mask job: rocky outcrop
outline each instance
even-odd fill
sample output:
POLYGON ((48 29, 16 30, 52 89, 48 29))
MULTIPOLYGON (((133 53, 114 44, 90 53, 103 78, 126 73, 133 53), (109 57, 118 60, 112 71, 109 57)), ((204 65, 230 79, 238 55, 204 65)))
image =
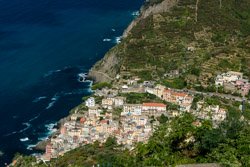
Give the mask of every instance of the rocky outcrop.
POLYGON ((116 76, 119 71, 119 65, 121 61, 118 55, 119 54, 118 51, 117 46, 116 46, 110 50, 104 57, 103 59, 99 61, 93 66, 89 72, 89 77, 95 81, 96 82, 110 82, 114 80, 116 76))
MULTIPOLYGON (((121 56, 119 56, 119 48, 116 46, 110 50, 104 57, 103 59, 99 61, 93 66, 89 72, 89 77, 95 81, 96 82, 111 82, 115 77, 118 73, 120 69, 120 65, 122 60, 121 56)), ((139 17, 133 21, 132 22, 124 32, 123 35, 123 39, 127 37, 130 33, 134 26, 136 26, 139 21, 146 18, 151 15, 159 13, 166 12, 171 8, 177 4, 179 0, 164 0, 160 3, 152 6, 147 7, 143 6, 140 11, 141 13, 139 17)))

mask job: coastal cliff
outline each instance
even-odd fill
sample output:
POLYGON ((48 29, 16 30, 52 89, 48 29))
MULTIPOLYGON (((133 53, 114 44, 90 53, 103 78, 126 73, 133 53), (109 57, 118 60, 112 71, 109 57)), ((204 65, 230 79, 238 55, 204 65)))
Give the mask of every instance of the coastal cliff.
POLYGON ((114 48, 113 48, 108 52, 106 54, 103 59, 99 61, 93 66, 89 72, 88 76, 96 82, 111 82, 118 72, 119 70, 119 65, 121 61, 121 59, 117 56, 119 53, 116 45, 114 48))
MULTIPOLYGON (((109 52, 106 53, 104 57, 93 66, 90 70, 88 76, 96 82, 111 82, 116 76, 120 70, 123 58, 123 57, 119 55, 122 52, 126 49, 126 43, 125 46, 123 42, 120 44, 118 44, 112 48, 109 52)), ((142 6, 140 10, 140 14, 137 18, 133 20, 124 32, 122 38, 124 40, 129 36, 132 29, 141 21, 145 19, 151 15, 155 14, 169 11, 171 8, 177 4, 179 0, 163 0, 162 2, 158 3, 151 3, 150 1, 146 2, 144 6, 142 6)))

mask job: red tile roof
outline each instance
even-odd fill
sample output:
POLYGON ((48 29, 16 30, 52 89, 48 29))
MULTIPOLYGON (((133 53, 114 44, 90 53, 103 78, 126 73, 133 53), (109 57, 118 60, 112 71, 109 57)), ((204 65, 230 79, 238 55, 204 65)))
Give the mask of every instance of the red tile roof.
POLYGON ((188 95, 189 94, 184 93, 174 92, 175 93, 171 93, 175 96, 184 97, 188 95))
POLYGON ((182 97, 188 96, 188 94, 187 93, 179 92, 174 91, 170 89, 165 89, 164 91, 165 93, 169 93, 173 96, 177 96, 182 97))
POLYGON ((103 124, 108 124, 108 120, 101 120, 100 123, 103 124))
POLYGON ((143 103, 143 106, 152 107, 166 107, 166 105, 162 103, 143 103))

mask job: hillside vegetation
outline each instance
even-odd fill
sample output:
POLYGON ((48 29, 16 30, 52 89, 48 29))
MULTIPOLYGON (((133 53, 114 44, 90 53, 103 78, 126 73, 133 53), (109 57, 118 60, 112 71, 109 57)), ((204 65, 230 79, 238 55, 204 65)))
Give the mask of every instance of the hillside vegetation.
MULTIPOLYGON (((189 84, 185 85, 191 88, 198 84, 205 87, 212 83, 216 74, 230 70, 239 71, 243 72, 249 78, 250 72, 250 1, 246 0, 229 0, 225 1, 213 0, 206 1, 204 0, 179 0, 176 6, 167 12, 151 15, 145 19, 139 19, 127 36, 122 42, 110 51, 112 54, 114 49, 118 61, 113 65, 111 69, 115 68, 115 72, 109 69, 103 69, 103 65, 95 66, 93 69, 104 72, 114 78, 117 73, 127 72, 140 77, 144 80, 155 80, 162 82, 168 79, 161 77, 172 70, 179 70, 181 74, 180 78, 189 84)), ((156 4, 153 0, 151 4, 156 4)), ((109 57, 108 53, 105 57, 109 57)))
MULTIPOLYGON (((90 75, 98 81, 110 82, 119 74, 126 79, 128 74, 140 77, 142 81, 147 80, 154 80, 159 83, 180 89, 186 87, 190 88, 207 87, 214 82, 214 77, 219 73, 231 70, 243 72, 250 80, 250 0, 176 0, 176 4, 171 10, 151 15, 144 19, 140 15, 137 21, 122 42, 110 50, 103 59, 92 68, 90 75), (180 76, 172 78, 163 76, 172 70, 179 70, 180 76)), ((41 163, 36 165, 34 157, 17 155, 15 167, 29 166, 42 167, 46 166, 57 167, 76 167, 97 165, 111 167, 175 166, 179 164, 200 163, 218 163, 226 167, 250 167, 250 131, 249 122, 250 118, 249 111, 250 106, 246 104, 246 111, 241 113, 237 102, 213 97, 206 99, 209 104, 219 105, 228 109, 227 119, 217 128, 213 128, 211 121, 200 121, 201 125, 196 125, 197 118, 188 113, 184 113, 180 116, 169 120, 163 117, 159 119, 161 123, 147 143, 138 143, 132 151, 125 150, 111 137, 104 144, 96 143, 83 146, 67 153, 63 156, 53 160, 47 164, 41 163)), ((126 94, 128 101, 133 103, 156 98, 147 95, 126 94)), ((146 11, 149 7, 169 0, 152 0, 147 2, 142 9, 146 11)), ((102 87, 102 83, 95 87, 102 87)))
MULTIPOLYGON (((63 156, 53 160, 47 165, 53 167, 91 167, 95 165, 115 167, 129 167, 160 166, 166 166, 182 164, 203 163, 218 163, 226 167, 233 167, 250 166, 250 149, 249 147, 250 129, 246 122, 240 119, 240 115, 238 111, 232 108, 229 114, 228 119, 221 124, 219 128, 216 129, 212 128, 212 123, 208 121, 203 121, 200 126, 194 126, 195 119, 196 118, 189 114, 185 114, 170 121, 165 120, 157 129, 154 134, 149 140, 147 144, 139 143, 138 144, 133 151, 123 150, 121 145, 117 145, 115 138, 109 138, 105 144, 101 145, 97 142, 91 145, 85 145, 67 153, 63 156)), ((22 156, 18 155, 16 158, 18 160, 15 166, 20 167, 25 166, 44 167, 47 166, 45 163, 35 164, 35 158, 27 156, 22 156)))

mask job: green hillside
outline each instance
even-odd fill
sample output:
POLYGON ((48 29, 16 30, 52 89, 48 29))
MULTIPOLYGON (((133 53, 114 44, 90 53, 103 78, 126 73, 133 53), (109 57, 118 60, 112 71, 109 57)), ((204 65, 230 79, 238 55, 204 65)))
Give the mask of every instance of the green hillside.
MULTIPOLYGON (((196 0, 179 0, 178 4, 168 12, 151 15, 144 19, 139 17, 138 22, 132 29, 121 43, 109 51, 104 59, 92 69, 106 73, 112 78, 118 73, 130 73, 138 76, 145 80, 156 80, 160 82, 169 82, 168 79, 162 76, 172 70, 179 70, 180 74, 179 79, 186 83, 189 88, 195 87, 195 85, 199 85, 205 88, 212 83, 216 74, 230 70, 244 72, 245 76, 250 77, 250 1, 246 0, 233 0, 221 1, 221 6, 219 0, 199 0, 196 7, 196 0), (109 56, 113 60, 114 54, 116 58, 112 65, 108 68, 104 66, 109 62, 109 56)), ((154 4, 159 1, 151 1, 146 4, 154 4)))
POLYGON ((208 0, 210 1, 200 0, 198 5, 197 20, 196 19, 196 0, 180 0, 177 6, 169 12, 153 15, 140 21, 132 30, 130 35, 123 42, 119 47, 123 50, 118 56, 122 59, 122 66, 121 71, 128 71, 139 76, 145 80, 154 79, 162 81, 162 76, 166 73, 172 70, 179 70, 183 79, 189 83, 191 87, 195 84, 201 84, 206 87, 217 73, 231 70, 244 72, 246 76, 250 77, 250 1, 246 0, 237 1, 233 0, 222 1, 222 5, 220 8, 219 0, 208 0), (194 51, 188 51, 188 47, 192 47, 194 51))
MULTIPOLYGON (((246 77, 250 78, 250 0, 179 0, 178 4, 168 12, 163 12, 152 15, 144 19, 138 19, 138 23, 132 28, 127 37, 122 40, 122 42, 109 51, 103 60, 98 63, 93 69, 104 73, 113 78, 119 73, 125 78, 129 76, 139 76, 142 80, 154 80, 167 86, 181 89, 185 87, 199 89, 206 89, 214 82, 214 78, 218 73, 225 72, 230 70, 243 72, 246 77), (168 73, 172 70, 179 70, 180 76, 171 78, 164 77, 164 74, 168 73), (114 64, 104 67, 106 61, 110 55, 114 64)), ((74 167, 99 165, 107 167, 112 166, 117 167, 128 166, 132 167, 137 166, 174 166, 179 164, 200 163, 218 163, 223 166, 236 167, 250 167, 250 145, 249 110, 250 106, 246 106, 247 110, 245 113, 240 113, 238 106, 240 105, 233 102, 215 98, 206 100, 220 103, 227 108, 229 112, 227 119, 217 128, 212 128, 211 122, 207 121, 202 121, 200 126, 193 126, 196 118, 189 114, 184 114, 170 121, 164 118, 160 118, 161 125, 157 129, 147 143, 139 143, 133 151, 123 150, 121 146, 117 145, 113 138, 108 139, 104 145, 97 143, 80 147, 53 161, 47 165, 43 164, 35 164, 35 158, 27 156, 16 156, 17 161, 16 166, 39 166, 66 167, 70 166, 74 167), (242 114, 244 115, 248 122, 242 118, 242 114)), ((145 10, 150 6, 157 4, 164 0, 153 0, 146 3, 143 10, 145 10)))

